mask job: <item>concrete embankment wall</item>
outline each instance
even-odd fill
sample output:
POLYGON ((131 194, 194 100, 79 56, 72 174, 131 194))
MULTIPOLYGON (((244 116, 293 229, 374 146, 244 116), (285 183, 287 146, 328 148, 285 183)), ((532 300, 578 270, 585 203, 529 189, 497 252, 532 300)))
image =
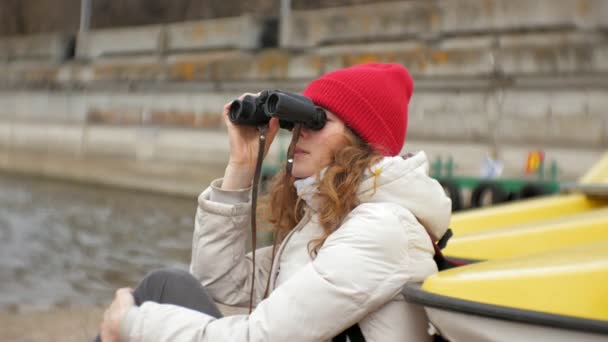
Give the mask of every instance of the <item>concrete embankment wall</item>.
MULTIPOLYGON (((574 180, 593 164, 608 145, 608 4, 603 1, 494 1, 410 1, 379 3, 318 10, 294 10, 281 26, 281 44, 278 48, 260 49, 262 25, 258 17, 245 14, 239 17, 173 24, 93 31, 76 37, 75 59, 66 60, 60 45, 67 40, 63 35, 16 37, 0 40, 0 131, 1 168, 26 171, 32 166, 18 166, 16 155, 59 156, 75 161, 97 159, 122 161, 140 165, 172 165, 172 169, 190 169, 212 164, 219 170, 227 158, 228 147, 220 112, 223 105, 243 92, 274 88, 298 91, 310 80, 327 71, 366 61, 398 62, 407 66, 415 78, 416 90, 410 108, 408 139, 404 150, 426 150, 431 158, 454 156, 458 174, 477 174, 482 157, 494 153, 505 162, 507 176, 521 176, 528 150, 543 149, 547 160, 557 161, 562 179, 574 180)), ((276 163, 288 140, 285 134, 272 152, 270 160, 276 163)))

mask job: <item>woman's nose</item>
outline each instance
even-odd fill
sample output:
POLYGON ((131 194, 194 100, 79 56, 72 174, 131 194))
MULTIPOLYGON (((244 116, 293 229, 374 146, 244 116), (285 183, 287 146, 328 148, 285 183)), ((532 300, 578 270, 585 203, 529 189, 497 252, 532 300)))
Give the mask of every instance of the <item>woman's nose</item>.
POLYGON ((302 127, 300 131, 300 135, 299 138, 307 138, 311 133, 310 129, 306 128, 307 127, 302 127))

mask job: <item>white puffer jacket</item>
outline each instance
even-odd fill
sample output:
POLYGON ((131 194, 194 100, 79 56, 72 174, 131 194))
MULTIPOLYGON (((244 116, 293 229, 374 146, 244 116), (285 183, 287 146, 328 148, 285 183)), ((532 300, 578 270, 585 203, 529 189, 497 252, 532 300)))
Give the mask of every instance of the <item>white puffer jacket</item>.
MULTIPOLYGON (((307 213, 278 248, 275 261, 271 268, 271 247, 259 249, 256 254, 256 309, 249 315, 239 315, 216 319, 201 313, 171 305, 148 302, 129 311, 121 325, 123 341, 327 341, 357 321, 367 341, 428 341, 426 318, 422 309, 406 302, 400 292, 406 282, 419 282, 437 271, 433 258, 433 248, 427 231, 439 238, 447 230, 452 205, 439 183, 428 176, 428 160, 423 152, 409 158, 387 157, 375 166, 376 180, 371 176, 363 182, 360 188, 361 203, 348 215, 339 229, 329 236, 313 260, 309 255, 307 247, 309 241, 321 235, 322 231, 316 220, 315 205, 305 186, 300 186, 299 191, 308 204, 307 213), (269 271, 271 275, 271 295, 260 302, 269 271)), ((217 180, 200 195, 193 241, 191 272, 199 279, 216 301, 226 304, 244 306, 248 305, 252 264, 250 254, 245 253, 249 229, 250 204, 248 190, 228 192, 220 190, 221 180, 217 180)))

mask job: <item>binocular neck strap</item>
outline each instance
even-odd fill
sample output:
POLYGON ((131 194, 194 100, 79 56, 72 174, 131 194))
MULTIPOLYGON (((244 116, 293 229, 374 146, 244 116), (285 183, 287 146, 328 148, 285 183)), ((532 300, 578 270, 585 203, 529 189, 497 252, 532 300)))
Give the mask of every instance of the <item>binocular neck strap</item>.
POLYGON ((296 145, 298 141, 302 127, 302 123, 297 123, 294 127, 292 133, 292 137, 287 153, 287 160, 286 169, 287 175, 291 175, 292 170, 294 162, 294 157, 296 145))
POLYGON ((251 219, 251 230, 252 258, 253 268, 250 292, 249 311, 250 314, 252 312, 253 304, 253 300, 255 289, 255 269, 256 261, 257 235, 256 216, 258 189, 261 173, 261 167, 264 155, 266 140, 266 135, 268 128, 267 124, 266 125, 258 126, 259 136, 258 152, 252 188, 251 219))
MULTIPOLYGON (((252 258, 253 268, 250 292, 249 309, 249 313, 251 313, 253 308, 253 300, 255 289, 255 274, 257 239, 256 214, 258 189, 261 173, 261 167, 264 155, 266 140, 266 135, 268 128, 267 124, 257 127, 260 133, 259 138, 259 146, 252 188, 251 219, 252 258)), ((288 175, 290 175, 293 167, 295 148, 299 138, 302 126, 302 124, 296 124, 293 129, 292 138, 287 153, 287 159, 286 170, 288 175)), ((269 276, 264 295, 265 298, 268 293, 270 276, 269 276)), ((272 262, 274 262, 274 250, 276 246, 276 235, 273 247, 273 258, 272 262)))

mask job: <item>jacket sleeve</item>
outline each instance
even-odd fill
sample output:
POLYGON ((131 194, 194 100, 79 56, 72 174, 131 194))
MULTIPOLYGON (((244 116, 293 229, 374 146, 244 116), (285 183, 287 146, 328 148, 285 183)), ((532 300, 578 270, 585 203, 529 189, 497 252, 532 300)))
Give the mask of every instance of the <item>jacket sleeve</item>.
MULTIPOLYGON (((251 253, 246 254, 247 245, 250 235, 250 226, 251 204, 249 197, 250 188, 236 191, 228 191, 220 190, 221 184, 221 179, 217 179, 199 196, 193 236, 190 272, 205 286, 209 293, 216 302, 234 306, 248 306, 253 266, 251 253)), ((254 301, 258 302, 261 298, 265 289, 267 277, 270 271, 271 261, 271 246, 256 250, 255 288, 254 301)))
POLYGON ((206 315, 167 305, 146 303, 130 313, 130 323, 124 327, 134 341, 167 341, 171 340, 190 341, 321 341, 330 339, 341 331, 378 309, 400 293, 402 286, 412 279, 410 268, 419 263, 432 263, 432 248, 429 238, 412 215, 389 204, 363 204, 352 211, 352 217, 328 238, 315 259, 274 290, 270 296, 259 304, 252 314, 214 319, 206 315), (425 252, 414 258, 409 255, 412 249, 425 252))

